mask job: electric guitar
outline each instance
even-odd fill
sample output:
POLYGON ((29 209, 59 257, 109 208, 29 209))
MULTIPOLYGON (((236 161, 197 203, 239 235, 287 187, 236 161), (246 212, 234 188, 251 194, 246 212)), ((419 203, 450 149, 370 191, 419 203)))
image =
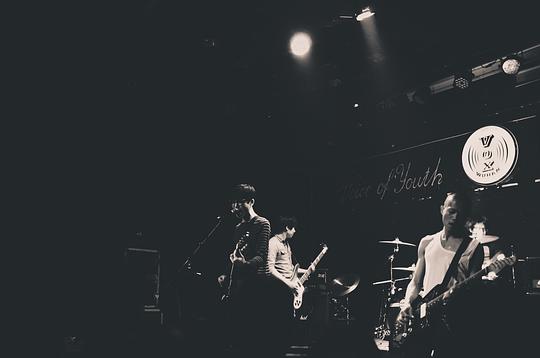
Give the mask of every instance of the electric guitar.
POLYGON ((463 281, 458 283, 453 287, 449 289, 440 285, 436 286, 425 297, 416 299, 411 305, 413 318, 404 324, 397 322, 395 327, 395 331, 391 342, 392 350, 399 350, 404 348, 410 340, 417 339, 423 332, 427 332, 428 327, 434 326, 444 321, 444 306, 455 293, 465 288, 477 280, 491 272, 497 273, 505 267, 514 265, 516 261, 515 255, 501 259, 497 259, 483 269, 477 272, 463 281))
MULTIPOLYGON (((246 242, 249 237, 250 233, 246 232, 239 240, 236 244, 232 255, 237 258, 244 258, 243 253, 247 246, 247 242, 246 242)), ((234 277, 235 266, 235 262, 232 262, 228 280, 228 283, 226 293, 222 295, 221 300, 224 301, 228 301, 231 297, 232 290, 234 277)))
POLYGON ((299 285, 296 291, 293 295, 293 306, 296 311, 301 307, 304 290, 305 290, 303 285, 305 281, 309 278, 310 274, 315 270, 315 267, 319 262, 327 251, 328 247, 323 243, 323 248, 319 254, 309 266, 305 273, 298 279, 297 275, 299 264, 296 264, 293 270, 293 274, 291 280, 292 281, 298 280, 299 285))

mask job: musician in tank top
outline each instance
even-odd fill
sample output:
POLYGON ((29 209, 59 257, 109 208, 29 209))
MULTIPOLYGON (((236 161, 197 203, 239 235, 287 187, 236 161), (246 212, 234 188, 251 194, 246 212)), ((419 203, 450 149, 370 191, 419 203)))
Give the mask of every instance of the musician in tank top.
MULTIPOLYGON (((465 246, 464 250, 458 261, 457 266, 447 285, 449 289, 456 283, 462 281, 481 269, 483 254, 476 240, 472 240, 465 225, 470 212, 470 200, 467 194, 460 192, 451 192, 446 195, 443 203, 440 207, 441 218, 443 227, 440 231, 422 238, 418 246, 418 257, 413 277, 406 290, 405 299, 397 318, 398 323, 406 323, 412 316, 412 309, 411 304, 419 297, 425 296, 436 286, 442 283, 449 267, 458 249, 463 242, 465 246)), ((424 356, 445 357, 453 356, 460 347, 459 343, 461 335, 456 332, 446 332, 443 337, 437 337, 429 342, 421 342, 427 344, 422 349, 409 353, 409 357, 420 357, 424 356)))

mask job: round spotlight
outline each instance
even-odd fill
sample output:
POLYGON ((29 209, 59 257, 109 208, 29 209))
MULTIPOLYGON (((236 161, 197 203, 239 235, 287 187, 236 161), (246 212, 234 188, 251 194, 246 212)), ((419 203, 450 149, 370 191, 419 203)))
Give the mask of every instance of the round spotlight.
POLYGON ((291 52, 296 56, 300 57, 304 57, 309 53, 312 43, 311 37, 305 33, 296 33, 291 39, 289 44, 291 52))
POLYGON ((509 75, 513 75, 518 73, 520 65, 521 64, 518 58, 514 57, 509 57, 504 60, 503 61, 501 67, 504 73, 509 75))

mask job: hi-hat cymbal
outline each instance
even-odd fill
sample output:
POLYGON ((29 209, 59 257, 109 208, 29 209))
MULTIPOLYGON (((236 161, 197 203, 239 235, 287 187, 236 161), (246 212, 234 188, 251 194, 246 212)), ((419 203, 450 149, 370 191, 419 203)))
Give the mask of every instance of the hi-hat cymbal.
MULTIPOLYGON (((372 285, 378 285, 383 284, 392 283, 392 280, 382 280, 384 281, 380 281, 372 283, 372 285)), ((409 280, 412 278, 408 277, 404 277, 406 278, 401 278, 393 280, 395 282, 407 280, 409 280)))
POLYGON ((393 240, 388 240, 378 241, 379 243, 388 244, 404 245, 409 246, 417 246, 414 244, 410 243, 401 241, 399 238, 397 238, 393 240))
POLYGON ((482 244, 483 244, 495 241, 499 239, 499 236, 491 235, 484 235, 477 238, 477 240, 482 244))
POLYGON ((330 290, 334 296, 344 296, 348 294, 354 290, 358 285, 360 280, 358 276, 354 274, 346 274, 337 277, 333 279, 329 285, 330 286, 330 290))

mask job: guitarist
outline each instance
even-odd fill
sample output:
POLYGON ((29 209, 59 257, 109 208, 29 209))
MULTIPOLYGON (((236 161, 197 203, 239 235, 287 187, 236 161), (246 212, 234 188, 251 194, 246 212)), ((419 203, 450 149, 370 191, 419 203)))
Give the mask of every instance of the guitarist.
MULTIPOLYGON (((280 217, 278 223, 278 229, 275 235, 269 240, 268 265, 269 271, 271 275, 282 283, 292 292, 296 292, 299 286, 299 282, 292 277, 294 268, 292 251, 289 243, 296 232, 297 221, 295 217, 280 217)), ((296 274, 300 275, 306 272, 306 269, 299 268, 296 274)))
POLYGON ((300 283, 296 275, 306 273, 305 269, 299 268, 294 274, 293 255, 290 245, 290 241, 296 233, 297 221, 296 217, 280 217, 278 221, 276 234, 269 240, 268 259, 268 266, 271 277, 275 279, 271 282, 272 298, 271 312, 273 336, 276 337, 275 344, 281 347, 274 347, 279 350, 283 350, 287 345, 287 338, 290 334, 293 314, 292 309, 292 297, 291 293, 296 293, 299 288, 300 283))
MULTIPOLYGON (((448 281, 447 287, 452 287, 456 282, 460 282, 481 269, 483 254, 477 240, 471 240, 466 226, 466 222, 470 212, 470 200, 466 193, 459 192, 452 192, 447 194, 440 208, 440 212, 443 226, 442 230, 434 234, 423 237, 418 245, 418 258, 412 279, 407 288, 405 298, 397 318, 398 324, 405 324, 412 316, 412 309, 411 304, 418 298, 427 294, 436 286, 442 283, 458 248, 463 244, 462 253, 448 281)), ((462 339, 467 337, 458 330, 439 329, 445 325, 440 322, 429 328, 428 335, 423 338, 414 346, 409 348, 409 356, 414 357, 421 357, 426 355, 436 357, 455 356, 464 346, 462 339)))
POLYGON ((231 294, 232 308, 230 323, 235 325, 228 329, 234 332, 234 342, 231 342, 238 356, 249 356, 257 354, 262 347, 266 339, 264 330, 266 329, 265 321, 267 301, 268 265, 267 267, 268 242, 270 234, 270 222, 255 212, 254 207, 256 196, 256 189, 250 184, 238 184, 232 189, 231 202, 232 210, 241 221, 235 228, 234 235, 235 244, 245 237, 245 246, 240 256, 234 252, 229 255, 229 259, 234 266, 234 276, 241 285, 231 294))

